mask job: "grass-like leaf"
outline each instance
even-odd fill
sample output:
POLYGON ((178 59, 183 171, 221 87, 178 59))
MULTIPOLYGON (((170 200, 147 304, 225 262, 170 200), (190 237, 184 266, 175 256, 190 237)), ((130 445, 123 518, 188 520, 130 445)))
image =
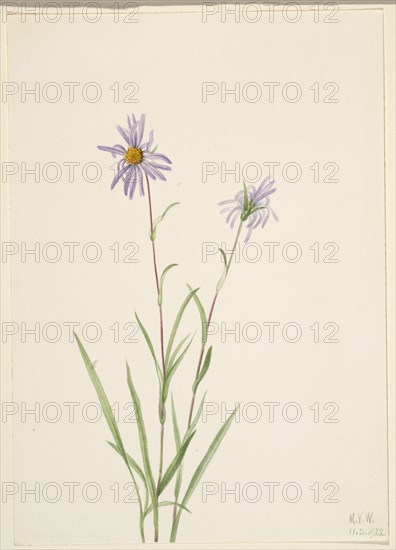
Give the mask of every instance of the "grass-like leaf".
POLYGON ((112 434, 117 448, 127 467, 137 492, 140 512, 140 531, 142 542, 145 540, 143 522, 143 512, 141 498, 138 486, 135 478, 119 431, 108 399, 102 384, 93 364, 88 355, 82 343, 75 332, 74 333, 80 352, 90 378, 94 386, 107 423, 112 434))
POLYGON ((183 459, 189 445, 192 439, 196 432, 193 432, 186 441, 183 442, 176 455, 167 469, 161 480, 158 493, 158 496, 163 492, 174 476, 178 469, 183 459))
POLYGON ((227 259, 225 252, 221 249, 220 248, 220 252, 224 261, 224 266, 223 273, 216 286, 216 291, 219 292, 223 286, 227 277, 228 272, 228 268, 227 259))
POLYGON ((244 199, 243 208, 244 212, 246 212, 248 208, 249 204, 249 197, 246 184, 244 180, 243 182, 244 199))
POLYGON ((156 237, 156 233, 158 225, 164 218, 170 209, 174 207, 175 206, 180 204, 179 202, 175 202, 175 203, 170 204, 165 210, 162 215, 157 218, 156 219, 153 224, 153 228, 151 233, 150 231, 150 237, 151 241, 154 241, 156 237))
POLYGON ((143 418, 140 400, 133 383, 129 366, 127 362, 126 366, 127 368, 127 381, 131 396, 135 407, 140 446, 143 462, 145 475, 147 482, 151 499, 151 503, 153 507, 154 519, 154 527, 156 534, 158 531, 158 502, 156 496, 156 488, 151 466, 149 455, 147 436, 143 418))
MULTIPOLYGON (((148 506, 148 488, 146 479, 143 471, 139 465, 130 455, 126 453, 126 455, 128 462, 130 466, 139 476, 143 482, 145 490, 145 504, 144 509, 147 510, 148 506)), ((116 445, 109 441, 107 443, 119 454, 122 456, 121 452, 116 445)))
POLYGON ((198 423, 201 416, 206 395, 206 391, 202 399, 195 416, 191 423, 191 424, 186 433, 183 439, 183 441, 194 431, 198 423))
POLYGON ((205 357, 204 363, 197 378, 194 382, 193 387, 193 393, 195 394, 199 385, 206 374, 209 368, 211 362, 212 352, 212 347, 211 345, 205 357))
POLYGON ((135 316, 139 326, 143 334, 155 364, 157 375, 161 386, 163 381, 162 372, 158 362, 152 342, 148 333, 140 319, 137 314, 135 312, 135 316))
MULTIPOLYGON (((188 486, 186 492, 180 506, 185 507, 195 490, 198 484, 225 435, 230 427, 231 423, 233 420, 238 409, 237 407, 223 425, 216 435, 204 457, 196 469, 188 486)), ((175 543, 179 523, 182 511, 182 507, 178 512, 172 527, 171 537, 170 541, 175 543)))
MULTIPOLYGON (((196 292, 193 297, 195 303, 198 309, 200 316, 201 320, 202 338, 201 336, 202 344, 205 344, 207 340, 208 325, 206 313, 201 301, 196 292)), ((194 291, 190 285, 187 285, 190 291, 194 291)))
POLYGON ((199 288, 198 288, 191 291, 185 299, 182 304, 179 310, 172 328, 166 351, 165 362, 166 366, 170 365, 169 364, 169 359, 171 355, 174 342, 182 317, 187 306, 194 295, 198 292, 199 288))
MULTIPOLYGON (((172 407, 172 411, 173 431, 175 440, 176 450, 178 452, 181 446, 181 440, 179 427, 178 425, 176 412, 173 397, 172 395, 171 403, 172 407)), ((177 503, 180 492, 182 480, 183 467, 183 463, 182 461, 177 472, 174 495, 177 503)))
POLYGON ((178 345, 175 349, 170 358, 169 361, 168 369, 169 369, 169 365, 173 365, 175 362, 177 355, 184 344, 188 339, 189 337, 190 339, 191 334, 188 334, 178 345))
POLYGON ((168 394, 171 380, 175 373, 178 367, 181 363, 189 349, 193 341, 194 337, 193 336, 183 351, 175 361, 169 368, 166 374, 166 378, 165 378, 162 390, 162 402, 165 403, 167 399, 168 394))
MULTIPOLYGON (((206 395, 206 391, 190 426, 184 435, 183 442, 194 432, 202 413, 202 411, 206 395)), ((182 444, 177 419, 174 403, 173 396, 172 397, 172 410, 173 428, 176 447, 176 450, 179 450, 182 444)), ((175 500, 175 506, 177 506, 180 493, 183 475, 183 461, 182 461, 177 472, 174 492, 175 500)), ((173 513, 176 514, 176 508, 173 513)))
MULTIPOLYGON (((180 504, 176 502, 166 501, 161 501, 163 502, 159 502, 158 505, 159 507, 168 506, 176 506, 180 508, 181 508, 189 513, 191 513, 191 512, 188 508, 184 507, 180 504)), ((144 517, 145 517, 150 513, 151 513, 153 509, 151 505, 145 512, 144 517)))
POLYGON ((179 264, 169 264, 164 270, 160 278, 159 285, 158 301, 158 305, 161 306, 162 305, 163 297, 163 287, 165 278, 170 269, 177 266, 179 264))

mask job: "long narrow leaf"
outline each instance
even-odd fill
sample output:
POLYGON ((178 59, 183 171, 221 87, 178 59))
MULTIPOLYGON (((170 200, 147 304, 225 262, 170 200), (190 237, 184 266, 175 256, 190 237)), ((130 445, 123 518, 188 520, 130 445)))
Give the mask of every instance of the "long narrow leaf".
POLYGON ((204 363, 198 376, 193 385, 193 393, 195 394, 199 385, 206 374, 209 368, 211 362, 212 352, 212 346, 210 346, 205 358, 204 363))
POLYGON ((218 292, 219 292, 223 286, 226 280, 228 272, 228 268, 227 259, 225 252, 221 249, 220 248, 220 252, 222 256, 224 262, 224 266, 223 273, 216 286, 217 293, 218 292))
POLYGON ((170 366, 165 379, 162 390, 162 400, 165 404, 168 394, 171 380, 175 373, 178 367, 181 363, 189 349, 193 341, 194 335, 188 344, 183 351, 176 360, 174 364, 170 366))
POLYGON ((95 368, 78 336, 74 334, 82 357, 91 380, 95 389, 106 420, 112 434, 115 442, 120 451, 122 457, 128 466, 128 462, 125 449, 121 437, 119 430, 114 418, 113 412, 106 394, 95 368))
MULTIPOLYGON (((184 497, 181 503, 182 507, 186 506, 188 502, 195 490, 198 484, 225 435, 230 427, 231 424, 239 407, 237 407, 223 425, 215 437, 204 457, 196 469, 188 486, 184 497)), ((172 527, 171 542, 175 541, 182 511, 181 507, 178 512, 172 527)))
POLYGON ((190 292, 186 298, 183 302, 179 310, 174 323, 168 343, 166 352, 165 363, 167 367, 169 363, 169 360, 172 350, 173 345, 182 317, 187 306, 190 301, 197 292, 198 292, 199 288, 197 288, 190 292))
POLYGON ((169 264, 164 270, 160 278, 159 285, 158 301, 158 305, 161 306, 162 305, 163 297, 163 287, 165 278, 167 274, 172 268, 177 266, 179 264, 169 264))
POLYGON ((157 218, 156 219, 153 224, 153 229, 151 233, 150 234, 150 238, 153 242, 154 241, 156 237, 156 233, 158 225, 164 218, 168 211, 175 206, 181 204, 177 202, 174 203, 170 204, 165 210, 162 215, 157 218))
MULTIPOLYGON (((139 476, 143 482, 145 489, 145 504, 144 509, 146 510, 148 506, 148 488, 146 479, 143 471, 137 462, 127 453, 126 454, 126 455, 128 462, 130 466, 139 476)), ((121 452, 116 445, 109 441, 107 443, 119 454, 122 456, 121 452)))
POLYGON ((139 504, 140 516, 140 531, 142 542, 145 541, 143 518, 143 512, 141 498, 139 489, 126 453, 125 448, 108 399, 102 384, 93 364, 88 355, 82 343, 75 332, 74 333, 79 349, 88 373, 96 391, 101 406, 106 420, 114 439, 117 448, 126 465, 136 489, 139 504))
POLYGON ((243 181, 244 200, 243 204, 243 208, 244 212, 246 212, 248 208, 249 204, 249 196, 245 181, 243 181))
POLYGON ((136 313, 135 312, 135 316, 141 330, 143 334, 151 354, 156 368, 157 374, 160 384, 162 384, 162 372, 158 362, 152 342, 148 333, 140 319, 136 313))
POLYGON ((154 514, 154 522, 155 528, 158 528, 158 510, 156 494, 156 488, 151 466, 149 455, 147 436, 143 418, 140 400, 133 383, 129 366, 127 362, 126 366, 127 368, 127 381, 131 396, 135 407, 141 452, 143 461, 145 475, 148 485, 153 508, 154 514))
POLYGON ((196 414, 193 420, 192 421, 190 426, 186 432, 185 437, 184 435, 183 441, 194 431, 198 423, 201 416, 206 395, 206 391, 202 399, 196 414))
MULTIPOLYGON (((195 303, 198 309, 200 316, 201 320, 202 338, 201 336, 202 344, 205 344, 207 340, 208 325, 206 313, 201 301, 196 292, 193 297, 195 303)), ((190 291, 193 291, 192 287, 189 286, 191 285, 187 285, 190 291)))
MULTIPOLYGON (((147 483, 143 471, 137 462, 128 454, 126 454, 127 458, 128 461, 131 467, 132 467, 142 480, 145 486, 147 487, 147 483)), ((118 454, 122 456, 122 453, 116 445, 109 441, 106 442, 118 453, 118 454)))
POLYGON ((167 469, 161 480, 161 481, 158 493, 159 496, 163 492, 172 479, 179 467, 183 459, 189 445, 192 439, 196 432, 193 432, 186 441, 182 444, 175 457, 167 469))
MULTIPOLYGON (((180 508, 181 508, 189 513, 191 513, 191 511, 187 508, 176 502, 166 501, 161 501, 163 502, 159 502, 158 505, 159 507, 168 506, 176 506, 180 508)), ((150 513, 151 513, 153 509, 151 505, 145 512, 144 517, 145 517, 150 513)))
POLYGON ((170 358, 168 367, 174 364, 178 353, 186 341, 190 338, 191 334, 188 334, 178 345, 175 349, 170 358))
POLYGON ((180 432, 177 420, 176 412, 174 402, 173 396, 172 394, 171 399, 172 414, 173 428, 175 440, 176 449, 178 452, 181 446, 181 441, 180 432))
MULTIPOLYGON (((172 413, 173 429, 175 441, 176 449, 177 453, 181 446, 181 440, 179 427, 178 425, 176 412, 173 397, 173 395, 171 401, 172 409, 172 413)), ((174 493, 176 501, 177 502, 180 492, 182 480, 183 467, 183 463, 182 461, 177 472, 175 487, 174 493)))

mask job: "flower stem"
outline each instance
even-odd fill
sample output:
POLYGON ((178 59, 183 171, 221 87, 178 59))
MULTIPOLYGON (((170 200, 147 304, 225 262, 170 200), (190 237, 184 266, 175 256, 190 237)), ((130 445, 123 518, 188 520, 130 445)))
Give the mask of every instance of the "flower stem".
MULTIPOLYGON (((233 260, 244 222, 241 221, 238 229, 232 250, 230 258, 227 264, 226 271, 226 277, 227 277, 233 260)), ((207 342, 206 341, 202 343, 195 379, 196 380, 198 379, 202 365, 203 358, 205 351, 207 342)), ((215 294, 212 301, 208 317, 207 323, 209 328, 212 318, 217 299, 220 291, 216 290, 215 294)), ((196 389, 193 393, 190 409, 188 421, 188 429, 191 424, 195 401, 196 389)))
MULTIPOLYGON (((241 220, 237 232, 230 258, 227 264, 225 277, 227 278, 235 253, 238 242, 240 237, 244 222, 245 221, 241 220)), ((177 500, 173 509, 173 518, 172 533, 170 542, 175 542, 177 533, 178 522, 177 517, 177 500)), ((202 343, 194 382, 198 379, 201 369, 206 348, 207 340, 202 343)), ((212 300, 207 321, 207 326, 209 327, 213 316, 214 310, 220 291, 217 289, 212 300)), ((187 429, 191 426, 192 419, 197 391, 196 388, 193 392, 189 412, 187 427, 187 429)))
MULTIPOLYGON (((160 432, 160 446, 159 469, 157 488, 157 505, 159 496, 158 493, 162 477, 164 446, 164 420, 165 406, 162 401, 160 413, 161 417, 160 421, 161 425, 160 432)), ((166 372, 164 346, 164 327, 162 303, 159 304, 160 332, 161 360, 163 380, 165 380, 166 372)), ((154 270, 157 295, 158 297, 160 290, 156 253, 155 240, 151 238, 152 244, 152 250, 154 270)), ((146 176, 149 206, 150 226, 150 234, 153 235, 153 213, 151 195, 150 185, 148 177, 146 176)), ((158 542, 159 532, 158 517, 155 523, 155 542, 158 542)))

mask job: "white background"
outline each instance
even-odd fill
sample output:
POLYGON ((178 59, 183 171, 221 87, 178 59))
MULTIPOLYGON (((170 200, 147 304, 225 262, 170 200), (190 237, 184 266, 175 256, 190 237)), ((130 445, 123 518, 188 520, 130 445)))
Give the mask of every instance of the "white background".
MULTIPOLYGON (((207 401, 226 404, 229 410, 235 403, 298 402, 304 410, 300 423, 286 423, 278 412, 275 423, 268 423, 268 408, 257 423, 242 420, 233 425, 202 481, 232 486, 236 483, 297 482, 303 489, 302 501, 292 504, 283 501, 279 493, 270 505, 265 488, 258 503, 235 502, 231 495, 223 504, 219 492, 203 504, 200 486, 190 504, 193 516, 182 516, 179 541, 351 540, 349 516, 353 512, 374 512, 375 526, 387 529, 383 135, 382 74, 382 18, 380 12, 340 13, 338 25, 314 24, 310 13, 293 25, 283 20, 235 23, 214 17, 203 25, 200 13, 164 13, 139 14, 139 24, 114 23, 110 15, 93 25, 83 20, 50 24, 10 21, 8 45, 9 81, 26 84, 58 82, 64 94, 56 104, 29 96, 24 104, 19 92, 9 100, 9 160, 19 163, 78 162, 98 162, 104 175, 95 185, 79 179, 70 183, 65 169, 60 182, 22 180, 20 172, 10 180, 10 240, 19 243, 99 242, 104 254, 99 263, 67 262, 66 253, 58 263, 12 257, 12 321, 19 323, 99 322, 103 328, 103 339, 86 347, 95 360, 111 402, 130 402, 125 381, 125 358, 131 363, 142 400, 153 453, 158 453, 157 382, 145 344, 114 344, 109 325, 132 321, 135 309, 155 335, 157 318, 148 232, 147 198, 128 201, 118 187, 110 193, 111 157, 97 150, 95 145, 120 142, 114 126, 124 124, 127 112, 146 113, 160 150, 172 158, 174 168, 167 183, 153 183, 154 207, 158 215, 172 201, 182 202, 159 228, 157 244, 161 267, 175 261, 181 266, 168 277, 164 304, 167 328, 186 292, 185 283, 201 287, 201 298, 207 305, 222 268, 217 255, 202 261, 203 242, 231 243, 234 235, 218 212, 217 202, 233 196, 242 186, 232 175, 222 182, 220 173, 202 183, 202 163, 298 162, 304 171, 300 182, 289 183, 276 173, 278 191, 271 200, 281 222, 271 222, 252 238, 263 255, 257 262, 243 260, 234 265, 217 306, 215 321, 230 327, 238 323, 297 322, 302 326, 302 340, 294 345, 278 338, 270 345, 265 328, 257 344, 214 335, 214 361, 206 379, 207 401), (260 102, 221 100, 219 94, 201 102, 202 82, 228 83, 299 82, 304 93, 299 103, 287 103, 279 92, 270 104, 264 87, 260 102), (85 102, 79 92, 70 104, 63 82, 99 82, 103 93, 98 103, 85 102), (298 263, 288 263, 279 252, 270 264, 263 242, 292 243, 299 243, 304 254, 298 263), (312 323, 336 322, 340 327, 338 344, 312 343, 312 323), (137 264, 114 263, 109 245, 133 241, 140 245, 137 264), (339 183, 315 183, 309 165, 333 161, 340 165, 339 183), (309 405, 336 402, 340 408, 337 424, 314 423, 309 405), (311 484, 333 482, 339 485, 338 504, 313 503, 311 484), (315 103, 309 87, 315 82, 339 84, 338 103, 315 103), (339 243, 338 263, 313 263, 312 243, 339 243), (110 85, 138 82, 138 104, 116 103, 110 85)), ((111 437, 104 421, 88 424, 77 411, 75 423, 69 423, 65 416, 57 423, 14 417, 14 472, 17 483, 98 482, 104 493, 98 504, 85 503, 77 490, 76 502, 68 504, 66 490, 57 504, 15 501, 15 541, 24 544, 137 542, 137 505, 114 503, 110 485, 129 482, 121 461, 104 442, 111 437)), ((58 344, 12 337, 13 400, 19 404, 79 402, 97 401, 75 344, 69 344, 66 329, 58 344)), ((199 341, 176 376, 173 392, 182 423, 186 415, 199 341)), ((199 461, 222 422, 219 413, 200 426, 186 463, 186 478, 199 461)), ((129 451, 139 459, 134 423, 120 426, 129 451)), ((185 334, 200 327, 193 307, 186 318, 185 334)), ((166 542, 171 511, 164 509, 160 537, 166 542)), ((167 461, 172 458, 171 426, 167 423, 167 461)))

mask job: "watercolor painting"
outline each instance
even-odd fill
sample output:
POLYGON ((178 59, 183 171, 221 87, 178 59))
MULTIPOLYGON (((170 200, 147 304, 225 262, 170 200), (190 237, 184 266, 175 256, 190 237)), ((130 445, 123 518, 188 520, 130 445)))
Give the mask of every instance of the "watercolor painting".
POLYGON ((130 199, 147 197, 148 208, 149 246, 151 246, 155 284, 153 288, 158 303, 158 334, 150 335, 137 313, 136 320, 147 345, 158 380, 159 403, 141 403, 133 378, 133 356, 126 365, 126 379, 131 398, 135 409, 140 448, 140 459, 135 453, 129 454, 127 443, 122 439, 96 365, 90 358, 77 334, 75 335, 82 358, 96 392, 113 439, 109 444, 124 462, 136 490, 139 513, 137 520, 141 542, 146 542, 145 524, 151 517, 154 531, 154 542, 160 541, 160 513, 172 513, 172 526, 169 541, 176 542, 179 524, 183 513, 190 513, 189 501, 231 425, 237 411, 237 407, 223 424, 202 456, 190 480, 183 479, 183 464, 189 460, 188 450, 191 442, 200 426, 200 419, 206 393, 201 399, 200 404, 196 408, 196 399, 209 368, 215 368, 212 360, 213 350, 208 341, 208 328, 213 318, 220 293, 229 275, 237 245, 241 239, 248 243, 254 229, 265 227, 270 218, 278 219, 270 204, 271 195, 275 192, 274 182, 267 177, 257 187, 244 184, 233 198, 220 203, 220 213, 226 215, 226 221, 236 233, 230 255, 221 249, 222 272, 214 288, 213 300, 206 308, 199 297, 199 288, 193 288, 187 284, 188 292, 173 322, 169 324, 169 339, 165 339, 165 327, 168 322, 164 308, 165 280, 178 264, 170 263, 164 267, 158 265, 156 243, 160 225, 173 207, 182 205, 176 202, 167 206, 159 217, 155 217, 152 197, 157 183, 166 181, 165 173, 171 172, 172 161, 155 147, 153 130, 145 137, 145 114, 138 118, 133 115, 127 117, 127 127, 117 126, 117 130, 126 143, 109 146, 98 145, 99 149, 110 154, 118 160, 116 173, 111 185, 112 190, 122 181, 125 196, 130 199), (177 370, 181 368, 195 336, 187 335, 179 340, 185 309, 191 305, 196 308, 201 340, 196 372, 191 372, 192 387, 185 388, 185 392, 191 392, 191 401, 189 409, 181 419, 177 416, 175 404, 178 397, 171 392, 172 380, 177 370), (144 410, 150 407, 158 407, 158 434, 148 433, 145 426, 144 410), (166 437, 173 438, 175 450, 174 459, 168 464, 164 465, 164 442, 166 437), (158 436, 158 456, 150 456, 148 441, 158 436), (158 473, 154 472, 157 463, 158 473))

